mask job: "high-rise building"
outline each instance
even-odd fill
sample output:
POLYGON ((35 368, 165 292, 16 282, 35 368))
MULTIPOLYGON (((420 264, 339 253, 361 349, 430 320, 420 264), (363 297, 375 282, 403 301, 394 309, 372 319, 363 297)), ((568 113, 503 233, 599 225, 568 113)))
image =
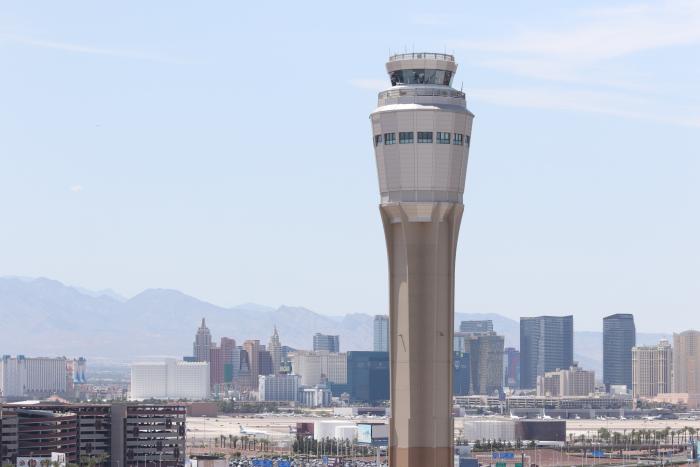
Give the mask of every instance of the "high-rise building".
POLYGON ((274 369, 272 361, 271 353, 262 346, 260 351, 259 349, 259 375, 268 375, 278 373, 274 369))
POLYGON ((389 365, 388 352, 372 351, 352 351, 347 353, 347 383, 350 389, 350 397, 353 402, 361 402, 373 404, 389 400, 389 365))
POLYGON ((258 400, 263 401, 297 401, 298 395, 300 384, 300 376, 293 374, 276 374, 272 375, 259 375, 258 400))
POLYGON ((347 384, 347 353, 333 353, 325 351, 298 351, 290 355, 293 373, 299 375, 301 379, 300 383, 305 386, 313 386, 323 383, 347 384))
POLYGON ((274 326, 272 335, 269 340, 267 347, 267 351, 270 353, 272 368, 272 373, 276 373, 280 371, 280 367, 284 360, 284 356, 283 354, 282 347, 279 336, 276 326, 274 326))
POLYGON ((624 385, 630 390, 632 386, 632 349, 636 344, 636 331, 633 314, 615 314, 604 317, 603 322, 603 382, 609 392, 611 387, 624 385))
POLYGON ((469 354, 471 374, 470 378, 471 394, 490 395, 503 390, 503 371, 504 337, 498 335, 494 332, 471 333, 459 332, 454 334, 457 341, 462 343, 462 347, 455 350, 469 354))
POLYGON ((186 362, 173 359, 166 359, 162 361, 142 362, 133 363, 131 367, 131 400, 158 399, 181 399, 200 400, 210 398, 210 367, 208 362, 186 362))
POLYGON ((68 369, 74 365, 73 361, 62 357, 57 358, 37 357, 27 357, 20 355, 13 357, 6 355, 0 358, 0 397, 8 399, 19 399, 27 397, 39 398, 46 397, 56 394, 61 395, 66 395, 69 385, 69 379, 72 383, 73 378, 68 369))
POLYGON ((373 325, 373 350, 376 352, 389 352, 389 320, 387 315, 375 315, 373 325))
POLYGON ((232 365, 233 369, 232 380, 234 387, 241 388, 251 388, 251 378, 250 363, 247 351, 241 346, 237 346, 233 352, 232 365))
POLYGON ((210 356, 208 361, 210 366, 210 387, 213 392, 218 392, 221 386, 224 382, 224 358, 223 349, 215 344, 210 347, 210 356))
POLYGON ((469 333, 480 333, 493 332, 493 324, 492 320, 468 320, 466 321, 461 321, 460 326, 460 332, 469 333))
POLYGON ((522 317, 520 321, 520 366, 521 370, 520 387, 526 389, 536 389, 537 376, 544 376, 545 373, 559 369, 572 367, 573 361, 573 316, 556 316, 522 317))
POLYGON ((575 363, 570 368, 547 372, 542 376, 538 376, 537 383, 537 395, 540 396, 566 397, 571 396, 587 396, 595 392, 595 372, 582 369, 575 363))
POLYGON ((201 326, 198 328, 193 346, 193 352, 194 360, 200 362, 204 361, 208 362, 210 357, 210 350, 212 346, 212 339, 211 334, 205 323, 205 318, 202 318, 201 326))
POLYGON ((251 388, 257 387, 258 377, 260 374, 260 352, 262 349, 259 340, 246 340, 243 345, 243 349, 247 352, 250 376, 247 386, 251 388))
POLYGON ((222 351, 223 363, 223 382, 226 384, 231 384, 233 381, 233 368, 234 354, 236 347, 236 343, 235 339, 230 338, 226 337, 222 337, 220 342, 220 346, 222 351))
POLYGON ((673 338, 673 392, 678 393, 700 394, 700 331, 688 330, 680 333, 674 333, 673 338))
POLYGON ((662 340, 655 346, 640 346, 632 348, 632 373, 633 379, 632 383, 633 397, 653 397, 659 394, 672 392, 672 374, 673 352, 671 346, 668 341, 662 340))
POLYGON ((452 377, 453 385, 453 396, 466 396, 470 394, 471 390, 471 363, 469 354, 461 351, 455 351, 453 359, 453 373, 452 377))
POLYGON ((315 333, 313 337, 313 351, 325 351, 329 352, 336 353, 340 352, 339 339, 339 335, 327 335, 319 333, 315 333))
POLYGON ((378 94, 378 106, 370 116, 381 198, 380 208, 386 239, 389 267, 389 304, 391 381, 391 405, 389 459, 391 467, 433 466, 444 467, 453 465, 453 435, 451 374, 453 357, 455 258, 459 227, 464 208, 463 199, 473 114, 467 110, 464 93, 450 87, 457 66, 452 55, 433 53, 411 53, 391 56, 386 66, 392 87, 378 94))
POLYGON ((520 352, 514 348, 510 347, 504 349, 504 385, 509 388, 514 389, 520 389, 520 352))

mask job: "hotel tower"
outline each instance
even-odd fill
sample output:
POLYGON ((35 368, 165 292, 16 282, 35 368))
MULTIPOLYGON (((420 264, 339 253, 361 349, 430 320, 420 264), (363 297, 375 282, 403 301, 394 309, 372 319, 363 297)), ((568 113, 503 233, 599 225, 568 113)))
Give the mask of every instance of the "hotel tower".
POLYGON ((467 109, 465 94, 451 87, 457 67, 453 56, 439 53, 410 53, 391 56, 386 66, 392 86, 378 95, 378 106, 370 116, 381 196, 380 210, 385 232, 389 270, 391 393, 391 408, 389 452, 391 467, 445 467, 453 465, 452 378, 451 374, 454 316, 454 277, 457 240, 463 209, 463 197, 473 116, 467 109))

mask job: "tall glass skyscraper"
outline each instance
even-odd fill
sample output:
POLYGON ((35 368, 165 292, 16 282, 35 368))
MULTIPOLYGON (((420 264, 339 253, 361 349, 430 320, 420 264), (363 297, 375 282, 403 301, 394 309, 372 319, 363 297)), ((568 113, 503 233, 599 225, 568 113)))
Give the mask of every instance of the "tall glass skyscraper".
POLYGON ((376 404, 389 399, 389 357, 387 352, 351 351, 347 353, 347 383, 349 387, 351 400, 354 402, 363 402, 372 404, 376 404))
POLYGON ((373 325, 373 350, 376 352, 388 352, 389 348, 389 323, 388 316, 384 315, 375 315, 373 325))
POLYGON ((613 385, 625 385, 628 389, 632 390, 632 350, 636 344, 636 331, 633 314, 614 314, 603 318, 603 380, 607 391, 613 385))
POLYGON ((522 317, 520 321, 520 359, 521 371, 520 386, 524 389, 536 389, 537 376, 544 376, 545 372, 561 369, 568 369, 573 363, 573 316, 556 316, 522 317))

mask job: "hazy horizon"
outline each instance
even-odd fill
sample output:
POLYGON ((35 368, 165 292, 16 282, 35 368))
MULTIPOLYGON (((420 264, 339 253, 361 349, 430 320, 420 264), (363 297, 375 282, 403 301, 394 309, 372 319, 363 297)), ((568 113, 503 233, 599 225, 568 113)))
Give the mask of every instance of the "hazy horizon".
MULTIPOLYGON (((128 301, 149 290, 156 290, 173 291, 218 307, 231 310, 249 307, 261 307, 273 311, 284 307, 297 308, 303 308, 323 316, 334 317, 340 317, 355 313, 367 315, 386 314, 381 312, 358 311, 344 314, 331 314, 319 309, 313 309, 302 303, 286 303, 272 304, 260 301, 244 302, 231 305, 226 305, 214 302, 178 289, 147 287, 133 295, 127 296, 110 287, 97 290, 83 287, 78 284, 70 284, 54 278, 17 276, 7 275, 9 276, 0 276, 0 279, 16 279, 24 281, 31 281, 42 279, 58 282, 64 286, 72 288, 81 293, 96 296, 104 296, 121 301, 128 301)), ((503 313, 492 312, 467 311, 455 308, 455 313, 478 315, 497 315, 518 322, 521 316, 539 316, 537 315, 530 315, 510 316, 503 313)), ((691 329, 693 327, 686 327, 682 329, 641 329, 636 322, 637 333, 670 333, 691 329)), ((576 316, 574 314, 574 326, 576 332, 602 332, 602 317, 599 329, 582 329, 577 324, 576 316)), ((207 318, 206 314, 202 317, 207 318)))

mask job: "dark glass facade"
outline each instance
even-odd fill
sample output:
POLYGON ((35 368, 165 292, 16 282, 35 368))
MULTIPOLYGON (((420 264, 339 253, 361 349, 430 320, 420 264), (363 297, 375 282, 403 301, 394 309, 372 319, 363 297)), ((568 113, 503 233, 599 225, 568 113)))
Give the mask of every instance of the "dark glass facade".
POLYGON ((603 318, 603 380, 607 390, 610 390, 610 385, 626 385, 628 389, 632 389, 632 349, 636 344, 636 331, 633 314, 614 314, 603 318))
POLYGON ((339 339, 339 335, 328 335, 317 333, 313 336, 313 351, 322 351, 324 350, 329 352, 336 353, 340 352, 339 339))
POLYGON ((493 332, 493 320, 469 320, 467 321, 461 321, 460 326, 460 332, 475 333, 493 332))
POLYGON ((470 364, 470 353, 455 351, 453 358, 453 396, 465 396, 470 394, 470 375, 471 371, 470 364))
POLYGON ((513 389, 520 389, 520 352, 514 348, 510 347, 504 350, 504 363, 505 367, 504 380, 504 385, 513 389))
POLYGON ((391 72, 390 77, 392 86, 404 84, 432 84, 449 86, 451 84, 452 76, 452 71, 432 69, 404 69, 391 72))
POLYGON ((520 319, 520 366, 521 370, 520 387, 524 389, 532 389, 536 388, 537 375, 542 376, 545 372, 569 368, 573 363, 573 316, 554 316, 524 317, 520 319))
POLYGON ((362 402, 374 404, 384 401, 389 400, 390 396, 389 387, 389 352, 359 351, 351 351, 347 353, 347 384, 349 388, 350 397, 353 402, 362 402))

